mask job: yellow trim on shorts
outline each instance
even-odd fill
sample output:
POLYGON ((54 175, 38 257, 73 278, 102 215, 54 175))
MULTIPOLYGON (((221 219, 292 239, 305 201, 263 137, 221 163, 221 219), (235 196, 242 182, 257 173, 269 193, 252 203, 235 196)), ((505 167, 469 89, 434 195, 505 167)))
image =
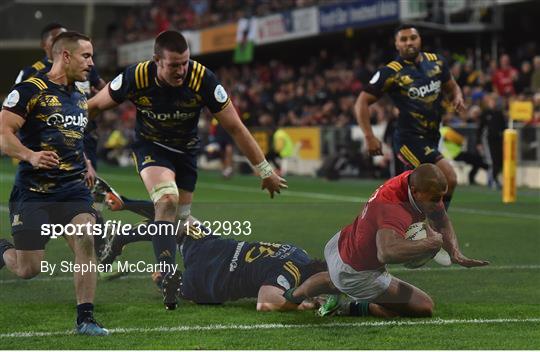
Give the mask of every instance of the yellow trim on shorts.
POLYGON ((417 167, 421 164, 420 163, 418 159, 406 145, 403 145, 400 149, 401 154, 415 167, 417 167))

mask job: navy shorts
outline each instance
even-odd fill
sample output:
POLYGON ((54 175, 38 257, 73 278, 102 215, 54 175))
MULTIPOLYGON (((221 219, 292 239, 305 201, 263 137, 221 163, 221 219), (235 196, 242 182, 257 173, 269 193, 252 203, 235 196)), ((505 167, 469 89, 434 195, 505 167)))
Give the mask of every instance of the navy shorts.
POLYGON ((11 193, 9 202, 10 220, 14 241, 15 249, 20 250, 43 250, 51 235, 46 235, 47 231, 43 231, 42 224, 56 224, 67 225, 77 215, 85 213, 96 215, 96 211, 92 207, 93 200, 89 190, 82 184, 82 186, 57 193, 45 194, 30 191, 14 185, 11 193))
POLYGON ((393 135, 394 141, 393 146, 396 157, 407 167, 413 169, 423 163, 429 163, 434 164, 443 158, 442 154, 438 151, 439 138, 435 137, 400 135, 398 132, 393 135))
POLYGON ((157 145, 151 142, 144 141, 140 141, 132 144, 133 154, 137 169, 138 174, 145 168, 151 166, 158 166, 165 167, 175 172, 175 180, 178 188, 190 192, 194 192, 197 179, 197 159, 195 153, 176 151, 172 151, 157 145))

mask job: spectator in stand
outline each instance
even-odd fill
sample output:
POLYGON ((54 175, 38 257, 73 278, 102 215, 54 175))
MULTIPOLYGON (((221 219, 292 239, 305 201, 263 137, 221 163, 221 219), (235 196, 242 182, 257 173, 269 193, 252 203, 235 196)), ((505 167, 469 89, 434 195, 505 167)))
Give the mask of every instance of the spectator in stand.
POLYGON ((529 61, 523 61, 521 65, 521 69, 518 75, 518 77, 515 83, 515 89, 517 94, 529 94, 530 90, 532 75, 532 69, 531 65, 529 61))
POLYGON ((518 77, 518 71, 513 67, 511 65, 509 56, 507 54, 503 54, 500 58, 499 65, 498 69, 493 73, 492 78, 492 82, 494 90, 500 95, 507 97, 515 94, 515 90, 514 83, 518 77))
POLYGON ((538 55, 534 57, 533 62, 533 71, 531 77, 531 92, 536 93, 540 92, 540 55, 538 55))

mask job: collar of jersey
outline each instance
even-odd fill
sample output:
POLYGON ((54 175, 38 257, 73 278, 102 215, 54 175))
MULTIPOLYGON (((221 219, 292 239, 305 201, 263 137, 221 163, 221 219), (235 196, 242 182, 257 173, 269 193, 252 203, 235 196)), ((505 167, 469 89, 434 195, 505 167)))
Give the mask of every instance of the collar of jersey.
POLYGON ((60 89, 64 90, 69 93, 68 87, 69 88, 73 88, 71 89, 76 90, 75 82, 74 82, 70 85, 65 85, 59 84, 49 79, 48 75, 45 73, 39 73, 35 76, 44 80, 49 84, 60 89))
POLYGON ((413 207, 415 210, 421 214, 423 214, 423 213, 418 206, 415 201, 410 188, 410 185, 407 185, 407 189, 409 202, 413 207))

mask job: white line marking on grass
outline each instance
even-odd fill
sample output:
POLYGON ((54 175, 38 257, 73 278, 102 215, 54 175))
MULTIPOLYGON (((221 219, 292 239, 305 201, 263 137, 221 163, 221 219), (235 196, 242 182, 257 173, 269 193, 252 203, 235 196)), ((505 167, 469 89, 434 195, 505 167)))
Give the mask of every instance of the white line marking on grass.
MULTIPOLYGON (((409 326, 429 326, 462 325, 497 324, 528 323, 540 323, 540 318, 510 319, 444 319, 422 320, 404 320, 379 321, 346 323, 297 324, 263 324, 241 325, 231 325, 219 324, 205 325, 183 326, 143 328, 113 328, 108 330, 113 334, 132 333, 165 332, 213 331, 222 330, 262 330, 285 329, 300 328, 304 329, 309 328, 342 328, 365 327, 409 326)), ((6 333, 0 334, 0 338, 39 337, 46 337, 72 335, 74 334, 74 330, 65 330, 67 331, 45 332, 35 332, 31 331, 6 333)))
MULTIPOLYGON (((323 193, 288 190, 284 190, 280 195, 286 197, 300 197, 309 199, 313 199, 359 203, 366 202, 369 198, 323 193)), ((540 220, 540 215, 536 214, 511 212, 485 210, 457 207, 451 207, 449 211, 470 214, 503 217, 527 219, 528 220, 540 220)), ((249 187, 218 183, 200 182, 196 185, 201 188, 206 188, 225 191, 234 191, 246 193, 254 193, 261 194, 263 191, 253 187, 249 187)), ((111 174, 101 174, 105 179, 116 180, 124 182, 140 183, 141 181, 135 178, 127 178, 123 176, 111 174)), ((0 208, 2 212, 7 211, 7 208, 0 208)), ((4 173, 0 173, 0 180, 2 175, 6 175, 4 173)))
MULTIPOLYGON (((416 272, 450 272, 473 271, 484 271, 521 270, 540 270, 540 265, 513 265, 489 266, 478 268, 466 268, 457 266, 445 267, 423 267, 415 269, 409 269, 398 267, 397 266, 388 268, 391 273, 416 272)), ((0 280, 0 284, 8 284, 28 282, 70 281, 74 280, 72 276, 42 276, 27 280, 19 279, 10 279, 0 280)), ((100 280, 102 283, 107 281, 126 280, 130 279, 137 280, 145 279, 150 280, 151 275, 134 274, 132 275, 128 275, 111 280, 100 280)))

